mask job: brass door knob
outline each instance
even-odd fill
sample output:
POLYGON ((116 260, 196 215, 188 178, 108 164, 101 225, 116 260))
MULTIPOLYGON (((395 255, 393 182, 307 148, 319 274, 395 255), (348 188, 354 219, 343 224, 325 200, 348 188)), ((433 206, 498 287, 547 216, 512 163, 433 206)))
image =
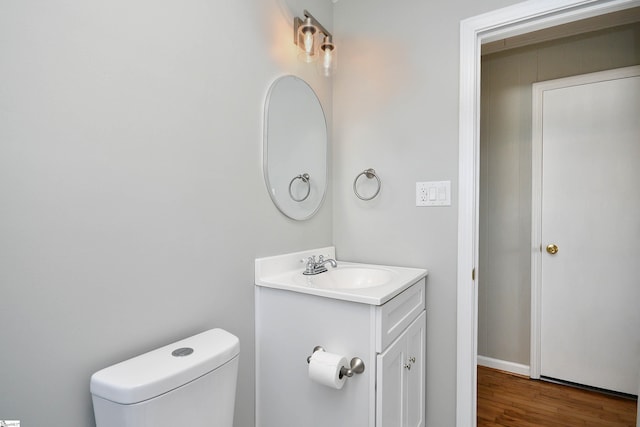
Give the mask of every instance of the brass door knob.
POLYGON ((559 249, 557 245, 553 244, 549 244, 546 248, 546 250, 549 254, 554 255, 558 252, 559 249))

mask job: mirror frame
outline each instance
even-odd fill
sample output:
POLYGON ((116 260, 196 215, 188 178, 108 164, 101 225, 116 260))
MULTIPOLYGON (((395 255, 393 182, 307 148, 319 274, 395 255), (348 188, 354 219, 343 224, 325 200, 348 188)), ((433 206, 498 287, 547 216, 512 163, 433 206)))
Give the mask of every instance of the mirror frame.
MULTIPOLYGON (((305 80, 293 75, 284 75, 274 80, 270 86, 265 101, 263 139, 263 174, 268 193, 274 204, 281 213, 290 219, 302 221, 311 218, 318 212, 324 201, 328 185, 328 147, 329 139, 326 116, 319 98, 311 86, 305 80), (274 181, 270 178, 269 159, 270 150, 274 145, 274 141, 269 136, 270 117, 277 113, 273 109, 274 90, 278 94, 277 88, 287 81, 294 81, 307 91, 309 101, 313 102, 313 108, 318 107, 319 111, 317 118, 317 126, 323 130, 324 136, 323 146, 315 150, 321 152, 324 163, 316 168, 321 170, 324 175, 324 182, 316 189, 321 195, 306 202, 306 197, 302 200, 295 200, 290 192, 291 184, 296 178, 296 174, 308 174, 308 168, 299 168, 297 172, 292 175, 292 179, 289 185, 289 194, 282 192, 296 203, 307 203, 307 207, 300 206, 299 210, 288 207, 273 188, 274 181)), ((287 141, 279 142, 281 144, 298 144, 300 139, 292 132, 287 141)), ((292 162, 308 163, 310 158, 317 158, 322 156, 310 156, 306 155, 292 160, 292 162)), ((312 175, 310 180, 315 181, 312 175)))

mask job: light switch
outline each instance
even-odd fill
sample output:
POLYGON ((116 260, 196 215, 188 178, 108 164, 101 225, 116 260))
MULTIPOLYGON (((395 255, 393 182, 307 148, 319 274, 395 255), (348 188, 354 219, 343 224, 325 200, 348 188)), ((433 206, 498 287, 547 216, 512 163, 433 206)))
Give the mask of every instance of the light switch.
POLYGON ((430 182, 416 182, 416 206, 451 206, 451 181, 432 181, 430 182))
POLYGON ((433 201, 436 200, 436 188, 434 187, 429 187, 429 201, 433 201))

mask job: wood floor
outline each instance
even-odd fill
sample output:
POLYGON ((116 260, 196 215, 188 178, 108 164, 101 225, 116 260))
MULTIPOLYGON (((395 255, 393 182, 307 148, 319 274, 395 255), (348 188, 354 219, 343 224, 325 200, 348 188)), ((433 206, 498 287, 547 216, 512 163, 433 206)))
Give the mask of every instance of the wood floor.
POLYGON ((477 427, 493 427, 500 426, 527 427, 531 426, 560 427, 587 426, 600 427, 623 426, 636 427, 636 401, 537 380, 479 366, 478 371, 477 427))

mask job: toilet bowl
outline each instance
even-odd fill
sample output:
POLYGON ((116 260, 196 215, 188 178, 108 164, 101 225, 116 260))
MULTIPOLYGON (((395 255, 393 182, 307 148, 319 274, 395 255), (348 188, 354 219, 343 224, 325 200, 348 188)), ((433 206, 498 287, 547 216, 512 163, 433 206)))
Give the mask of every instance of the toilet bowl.
POLYGON ((147 427, 165 425, 183 425, 193 427, 232 427, 238 367, 239 339, 223 329, 212 329, 103 369, 92 375, 90 385, 97 427, 147 427))

